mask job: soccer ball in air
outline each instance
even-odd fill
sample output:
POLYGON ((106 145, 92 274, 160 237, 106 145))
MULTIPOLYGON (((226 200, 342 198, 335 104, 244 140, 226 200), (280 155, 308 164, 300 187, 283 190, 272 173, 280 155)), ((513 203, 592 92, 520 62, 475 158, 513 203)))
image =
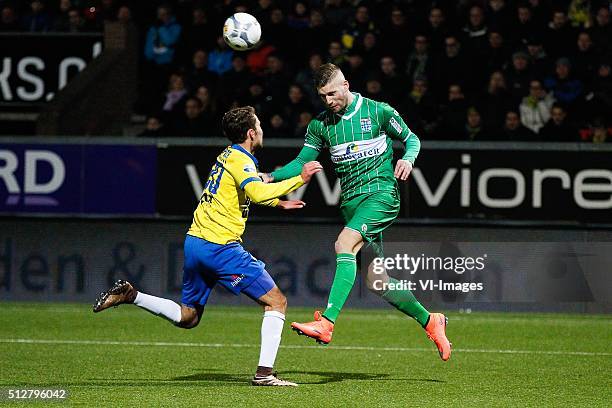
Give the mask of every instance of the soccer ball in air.
POLYGON ((229 17, 225 22, 223 29, 223 37, 225 41, 232 49, 240 51, 248 50, 256 46, 260 39, 261 35, 261 26, 255 17, 247 13, 238 12, 229 17))

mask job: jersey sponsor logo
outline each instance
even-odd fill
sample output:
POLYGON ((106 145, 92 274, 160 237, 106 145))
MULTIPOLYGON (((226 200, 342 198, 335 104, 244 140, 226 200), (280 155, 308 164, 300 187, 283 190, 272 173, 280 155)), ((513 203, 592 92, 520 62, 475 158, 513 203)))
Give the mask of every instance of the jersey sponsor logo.
POLYGON ((237 275, 233 274, 232 276, 231 274, 232 280, 231 285, 232 287, 236 287, 245 277, 245 275, 243 274, 237 275))
POLYGON ((347 155, 357 153, 359 150, 359 146, 354 143, 351 143, 347 146, 345 154, 347 155))
POLYGON ((250 164, 246 164, 243 168, 244 172, 256 172, 256 169, 254 165, 250 164))
POLYGON ((361 130, 364 132, 370 132, 372 129, 371 119, 369 118, 362 118, 361 120, 360 118, 361 130))
POLYGON ((373 139, 345 143, 330 147, 331 156, 332 162, 337 163, 346 162, 365 158, 378 156, 384 153, 387 148, 387 139, 386 134, 373 139))
POLYGON ((402 133, 402 128, 395 118, 391 117, 389 121, 390 125, 394 128, 397 133, 400 134, 402 133))

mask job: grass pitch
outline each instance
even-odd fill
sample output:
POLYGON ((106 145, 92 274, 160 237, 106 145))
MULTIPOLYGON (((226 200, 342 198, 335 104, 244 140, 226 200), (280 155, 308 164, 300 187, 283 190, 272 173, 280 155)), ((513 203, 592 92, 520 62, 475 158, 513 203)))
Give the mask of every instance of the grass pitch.
MULTIPOLYGON (((332 344, 326 347, 290 331, 286 323, 276 367, 283 378, 300 383, 298 389, 253 387, 248 384, 258 359, 261 312, 257 307, 229 307, 207 306, 201 325, 191 330, 180 329, 133 306, 124 306, 93 315, 90 305, 0 303, 0 388, 64 388, 70 393, 67 405, 96 406, 298 406, 302 407, 343 406, 386 406, 610 406, 612 398, 612 317, 599 315, 487 314, 451 314, 447 332, 455 347, 451 360, 444 364, 418 324, 393 310, 344 310, 339 320, 332 344)), ((286 320, 310 320, 312 310, 291 308, 286 320)), ((15 406, 24 406, 29 402, 17 402, 15 406)))

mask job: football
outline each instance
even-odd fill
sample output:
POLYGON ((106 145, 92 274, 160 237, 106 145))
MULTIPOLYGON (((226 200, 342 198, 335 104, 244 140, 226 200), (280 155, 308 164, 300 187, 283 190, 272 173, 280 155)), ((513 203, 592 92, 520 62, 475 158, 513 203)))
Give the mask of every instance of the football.
POLYGON ((225 41, 232 49, 240 51, 249 50, 256 46, 260 39, 261 35, 261 26, 255 17, 247 13, 238 12, 226 19, 223 29, 223 37, 225 41))

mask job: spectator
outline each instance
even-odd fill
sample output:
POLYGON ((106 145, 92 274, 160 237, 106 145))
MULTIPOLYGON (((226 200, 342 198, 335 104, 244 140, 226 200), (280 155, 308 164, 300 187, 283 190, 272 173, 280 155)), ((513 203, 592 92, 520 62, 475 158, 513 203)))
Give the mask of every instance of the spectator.
POLYGON ((536 78, 540 79, 548 77, 552 73, 553 63, 546 53, 542 45, 542 41, 538 36, 533 36, 528 39, 526 43, 530 61, 531 61, 533 76, 536 78))
POLYGON ((25 31, 34 32, 46 32, 50 30, 51 26, 51 19, 49 15, 45 10, 45 4, 40 0, 31 0, 30 5, 31 11, 24 16, 22 26, 25 31))
POLYGON ((268 44, 264 43, 248 53, 246 61, 248 67, 251 72, 256 75, 262 75, 267 67, 267 62, 268 56, 276 52, 276 48, 272 45, 268 44))
POLYGON ((517 20, 515 24, 512 28, 512 44, 515 49, 518 49, 525 45, 530 38, 542 36, 541 27, 538 27, 533 18, 532 8, 528 4, 522 3, 517 6, 517 20))
POLYGON ((287 20, 287 24, 291 30, 298 31, 305 30, 309 27, 310 21, 310 13, 306 4, 304 1, 296 1, 293 5, 293 12, 289 16, 287 20))
POLYGON ((292 84, 289 88, 286 102, 283 107, 283 117, 287 119, 288 128, 294 129, 298 123, 300 114, 305 111, 308 112, 312 111, 312 106, 307 99, 301 87, 296 84, 292 84))
POLYGON ((310 112, 306 111, 299 113, 299 117, 297 125, 294 132, 294 137, 299 138, 303 138, 306 134, 307 128, 309 124, 313 117, 313 116, 310 112))
POLYGON ((352 9, 345 4, 344 0, 325 0, 324 14, 327 21, 334 26, 339 26, 343 25, 350 20, 352 13, 353 15, 352 9))
POLYGON ((215 46, 215 40, 217 36, 218 27, 212 22, 211 22, 205 9, 201 6, 197 6, 192 9, 190 23, 186 24, 181 43, 181 60, 187 62, 194 53, 198 50, 212 50, 215 46))
POLYGON ((117 21, 123 25, 127 25, 131 23, 132 21, 132 14, 131 9, 127 6, 123 5, 118 8, 117 15, 117 21))
POLYGON ((275 7, 270 14, 270 23, 263 35, 267 44, 272 46, 276 50, 280 51, 286 55, 291 53, 293 51, 295 43, 292 33, 286 23, 284 14, 282 8, 275 7))
POLYGON ((2 6, 0 18, 0 32, 16 32, 21 30, 16 14, 15 9, 10 5, 6 4, 2 6))
POLYGON ((215 136, 210 132, 211 124, 206 122, 202 115, 202 105, 200 99, 193 97, 189 97, 184 104, 184 113, 175 122, 173 130, 174 136, 187 137, 215 136))
POLYGON ((178 73, 173 73, 169 79, 168 90, 165 96, 162 108, 163 113, 167 122, 169 122, 179 113, 183 110, 185 102, 187 98, 187 89, 186 89, 183 75, 178 73))
POLYGON ((158 20, 155 26, 150 27, 147 33, 145 41, 145 58, 158 66, 168 66, 174 63, 176 46, 180 36, 182 28, 173 15, 170 7, 166 5, 158 6, 157 13, 158 20))
POLYGON ((486 10, 486 20, 488 21, 488 25, 490 29, 494 28, 503 36, 507 35, 510 25, 512 20, 509 8, 507 5, 505 0, 488 0, 488 6, 486 10))
POLYGON ((290 75, 283 60, 279 54, 270 54, 267 59, 267 68, 262 78, 264 82, 264 86, 267 102, 278 108, 286 99, 290 82, 290 75))
POLYGON ((581 94, 583 90, 583 83, 579 80, 571 78, 571 64, 568 58, 559 58, 556 63, 555 75, 550 77, 545 80, 544 84, 548 90, 553 92, 555 99, 559 102, 569 106, 575 102, 581 94))
POLYGON ((346 56, 346 62, 342 69, 346 77, 350 79, 351 89, 357 92, 364 92, 369 74, 369 70, 365 66, 362 54, 357 49, 350 49, 346 56))
POLYGON ((582 0, 571 0, 568 9, 568 18, 570 23, 572 27, 587 27, 591 24, 590 7, 590 1, 582 0))
POLYGON ((464 127, 465 119, 467 114, 468 104, 460 84, 450 84, 448 91, 448 101, 443 108, 441 118, 441 133, 439 136, 444 139, 462 139, 464 132, 464 127))
POLYGON ((74 33, 83 32, 88 30, 85 26, 85 22, 83 18, 79 9, 74 7, 70 8, 68 11, 68 20, 66 26, 56 27, 57 32, 58 31, 70 32, 74 33))
MULTIPOLYGON (((309 7, 308 2, 304 1, 294 1, 293 8, 287 20, 287 26, 289 27, 293 43, 284 53, 287 57, 287 61, 301 65, 306 61, 307 54, 305 51, 309 52, 312 44, 310 41, 314 41, 318 34, 312 37, 309 36, 316 33, 317 27, 311 30, 311 13, 309 7), (295 44, 301 44, 297 48, 295 44)), ((319 22, 322 27, 323 20, 321 15, 320 20, 314 19, 315 23, 319 22)), ((330 36, 326 38, 318 37, 323 39, 325 45, 330 40, 330 36)))
POLYGON ((247 94, 247 90, 250 84, 253 80, 254 76, 247 68, 243 54, 236 53, 232 59, 232 69, 226 72, 221 76, 217 94, 219 99, 225 110, 234 100, 240 101, 244 101, 247 94))
POLYGON ((554 104, 551 110, 551 117, 545 125, 539 132, 540 140, 550 142, 575 142, 579 140, 577 129, 568 122, 567 117, 567 113, 561 104, 554 104))
MULTIPOLYGON (((311 103, 317 110, 324 109, 323 105, 313 85, 314 78, 314 74, 319 67, 323 64, 322 56, 318 53, 312 53, 309 58, 308 67, 301 70, 297 75, 295 81, 307 93, 311 103)), ((351 87, 353 87, 353 80, 352 76, 348 75, 351 80, 351 87)))
POLYGON ((389 96, 383 91, 382 86, 380 80, 376 77, 370 77, 366 82, 365 91, 363 92, 363 96, 372 99, 383 102, 389 102, 389 96))
POLYGON ((576 45, 576 50, 572 58, 574 62, 574 66, 573 70, 576 78, 586 84, 590 83, 594 76, 600 58, 598 54, 595 50, 592 43, 591 38, 588 32, 584 31, 578 34, 576 45))
MULTIPOLYGON (((412 88, 410 92, 398 106, 400 113, 412 131, 421 137, 426 136, 433 137, 438 129, 438 108, 435 99, 428 89, 428 80, 424 77, 417 77, 413 82, 412 88)), ((404 85, 401 89, 407 89, 404 85)))
POLYGON ((353 48, 363 56, 364 62, 365 67, 371 70, 375 70, 379 66, 379 62, 382 55, 380 49, 377 36, 374 32, 367 32, 361 37, 359 37, 359 43, 353 48))
POLYGON ((536 141, 537 137, 535 133, 521 124, 519 114, 515 111, 510 111, 506 113, 504 128, 503 126, 501 134, 503 140, 508 141, 536 141))
POLYGON ((515 108, 507 89, 504 74, 500 71, 495 71, 490 75, 488 84, 485 93, 478 98, 479 105, 478 110, 482 117, 483 126, 490 132, 496 134, 500 132, 505 120, 505 116, 507 111, 515 108))
POLYGON ((612 38, 612 27, 610 24, 610 13, 609 6, 604 3, 597 8, 593 25, 590 29, 590 33, 595 47, 599 55, 610 55, 612 48, 610 38, 612 38))
POLYGON ((544 29, 549 22, 552 12, 550 5, 552 2, 544 0, 528 0, 529 6, 532 12, 532 19, 538 29, 544 29))
POLYGON ((166 136, 166 131, 162 121, 161 120, 161 115, 148 115, 146 122, 146 127, 142 132, 138 134, 138 136, 145 137, 162 137, 166 136))
POLYGON ((325 62, 336 64, 337 66, 341 66, 345 63, 346 59, 342 45, 340 41, 333 40, 329 43, 328 50, 328 54, 325 62))
POLYGON ((202 120, 210 134, 221 134, 221 130, 219 125, 220 119, 218 114, 217 103, 212 94, 211 89, 205 86, 201 86, 197 88, 194 96, 201 101, 201 106, 200 113, 202 120))
MULTIPOLYGON (((450 36, 445 39, 445 52, 441 59, 437 63, 437 72, 435 76, 435 83, 437 87, 436 93, 439 100, 444 93, 448 91, 451 84, 458 84, 462 90, 465 85, 466 80, 470 75, 468 65, 461 51, 461 45, 455 36, 450 36)), ((465 116, 463 113, 461 117, 462 125, 465 116)), ((460 93, 463 95, 463 91, 460 93)))
POLYGON ((353 18, 346 24, 341 37, 343 48, 350 49, 357 45, 366 34, 366 33, 373 32, 378 29, 370 17, 368 7, 361 5, 356 8, 353 18))
POLYGON ((266 101, 266 97, 264 93, 264 88, 261 79, 254 78, 248 89, 248 93, 245 101, 245 105, 252 106, 258 113, 258 117, 263 118, 269 118, 270 108, 266 101))
POLYGON ((392 56, 383 56, 380 61, 380 80, 383 92, 389 96, 390 104, 394 106, 399 103, 402 95, 409 84, 407 78, 397 72, 397 66, 392 56))
POLYGON ((96 29, 96 31, 103 30, 104 24, 107 21, 113 21, 116 19, 118 8, 117 0, 101 0, 96 8, 96 12, 94 24, 92 27, 96 29))
POLYGON ((186 71, 186 85, 189 90, 193 90, 203 85, 214 89, 218 82, 219 77, 213 72, 208 69, 208 55, 204 50, 200 49, 193 53, 191 66, 186 71))
POLYGON ((581 139, 586 142, 599 143, 612 142, 612 129, 607 126, 603 118, 596 118, 587 128, 580 131, 581 139))
POLYGON ((228 71, 232 68, 232 58, 234 53, 227 45, 221 35, 217 36, 216 47, 209 54, 208 60, 208 64, 209 70, 217 74, 217 75, 221 75, 228 71))
POLYGON ((258 0, 257 5, 255 9, 252 14, 256 17, 260 24, 263 32, 267 32, 267 29, 270 23, 271 15, 273 8, 273 0, 258 0))
POLYGON ((414 49, 408 57, 406 65, 406 72, 409 81, 413 81, 418 77, 424 77, 428 79, 432 79, 433 69, 433 59, 429 51, 429 46, 427 38, 423 35, 417 34, 414 41, 414 49))
POLYGON ((290 132, 289 128, 286 123, 284 119, 279 113, 271 115, 269 122, 269 125, 264 133, 267 138, 287 138, 290 132))
POLYGON ((504 39, 500 31, 494 29, 489 31, 488 36, 488 46, 485 51, 483 58, 477 65, 479 66, 476 70, 479 76, 486 78, 490 75, 491 72, 497 71, 503 69, 509 57, 508 51, 504 43, 504 39), (479 68, 481 67, 486 69, 479 68))
POLYGON ((485 22, 483 9, 477 5, 470 7, 467 25, 463 27, 463 42, 464 50, 470 59, 472 61, 473 61, 482 57, 482 50, 486 49, 487 39, 487 35, 488 29, 485 22))
POLYGON ((612 80, 610 62, 604 61, 598 64, 595 76, 591 85, 591 91, 585 96, 586 104, 584 104, 584 108, 587 114, 582 116, 589 118, 596 117, 610 117, 610 113, 612 112, 612 80))
MULTIPOLYGON (((331 40, 333 36, 333 29, 325 22, 321 10, 311 10, 308 28, 305 31, 303 36, 297 39, 297 43, 301 45, 303 44, 303 48, 300 46, 300 57, 304 56, 304 49, 310 53, 324 54, 326 51, 325 47, 331 40)), ((303 60, 304 64, 307 60, 303 60)), ((300 58, 301 61, 304 58, 300 58)))
POLYGON ((72 0, 60 0, 58 12, 57 12, 53 22, 53 30, 56 31, 63 32, 68 31, 69 23, 69 12, 73 7, 72 0))
POLYGON ((389 22, 381 26, 382 32, 381 37, 388 40, 383 42, 382 47, 382 52, 386 55, 392 56, 399 66, 404 66, 405 62, 405 51, 404 47, 398 46, 398 40, 405 41, 413 36, 404 13, 402 9, 398 7, 394 7, 391 12, 389 22))
POLYGON ((557 58, 561 57, 567 53, 567 45, 575 43, 575 31, 568 22, 567 16, 564 10, 558 9, 553 12, 551 20, 545 33, 545 41, 544 45, 547 53, 553 58, 557 58))
POLYGON ((469 107, 467 110, 467 114, 465 124, 463 138, 464 140, 477 141, 488 141, 492 139, 485 131, 482 121, 480 113, 475 107, 469 107))
POLYGON ((537 79, 530 82, 529 91, 529 95, 523 98, 523 100, 519 107, 520 111, 521 123, 526 127, 535 133, 539 133, 540 130, 550 118, 551 113, 550 112, 554 102, 554 98, 551 94, 547 93, 541 82, 537 79))
POLYGON ((524 97, 528 94, 529 88, 529 82, 533 76, 529 67, 528 56, 524 51, 518 51, 513 54, 512 59, 512 63, 506 70, 505 75, 507 86, 513 101, 514 106, 518 106, 524 97))
POLYGON ((444 13, 440 7, 432 7, 429 13, 428 19, 424 34, 429 41, 431 53, 436 56, 443 54, 445 51, 445 40, 450 36, 450 30, 447 25, 444 13))

